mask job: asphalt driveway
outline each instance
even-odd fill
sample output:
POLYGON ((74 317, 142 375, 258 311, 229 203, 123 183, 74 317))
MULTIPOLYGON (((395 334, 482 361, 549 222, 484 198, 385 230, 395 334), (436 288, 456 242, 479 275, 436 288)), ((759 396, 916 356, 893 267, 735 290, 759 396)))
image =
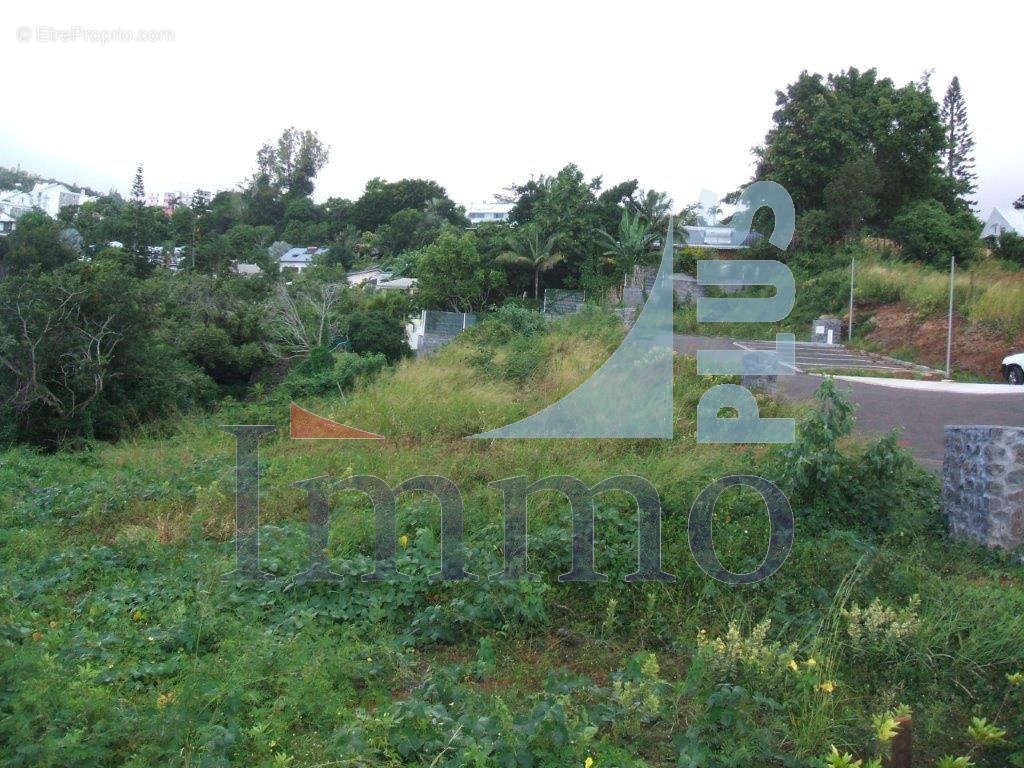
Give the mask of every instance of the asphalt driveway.
MULTIPOLYGON (((867 436, 881 434, 895 427, 903 428, 902 443, 907 446, 923 466, 937 473, 941 470, 943 451, 943 429, 945 425, 974 424, 1024 426, 1024 386, 1019 394, 971 394, 895 388, 858 382, 838 381, 837 385, 858 406, 856 433, 867 436)), ((779 396, 797 401, 810 400, 822 381, 820 376, 801 372, 779 377, 779 396)), ((678 335, 674 337, 675 348, 680 354, 695 356, 698 349, 736 349, 733 341, 727 338, 678 335)))

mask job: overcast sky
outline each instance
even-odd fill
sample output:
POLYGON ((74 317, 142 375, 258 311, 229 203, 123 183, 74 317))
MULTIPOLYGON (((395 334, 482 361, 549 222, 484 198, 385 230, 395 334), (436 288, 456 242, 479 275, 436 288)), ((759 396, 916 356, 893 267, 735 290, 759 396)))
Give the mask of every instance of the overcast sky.
POLYGON ((769 128, 776 92, 805 69, 823 73, 874 66, 901 85, 931 68, 938 99, 954 73, 961 79, 977 144, 978 202, 983 213, 1024 193, 1019 55, 1024 4, 1005 2, 710 3, 590 2, 434 2, 230 3, 36 2, 6 6, 0 22, 0 53, 3 69, 0 163, 104 189, 129 190, 136 163, 143 161, 148 192, 230 189, 252 172, 256 150, 290 125, 317 130, 332 153, 318 180, 316 198, 357 196, 369 178, 427 177, 438 181, 461 203, 490 197, 507 185, 576 162, 588 176, 602 175, 607 184, 635 176, 643 187, 668 191, 679 205, 695 200, 702 187, 724 194, 751 178, 751 151, 769 128), (173 42, 98 42, 82 39, 85 30, 171 30, 173 42), (66 31, 78 40, 46 42, 40 26, 66 31))

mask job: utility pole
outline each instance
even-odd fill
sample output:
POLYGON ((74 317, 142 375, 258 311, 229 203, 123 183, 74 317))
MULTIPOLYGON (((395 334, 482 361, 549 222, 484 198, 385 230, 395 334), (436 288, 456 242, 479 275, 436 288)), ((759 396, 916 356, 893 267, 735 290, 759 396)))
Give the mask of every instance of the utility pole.
POLYGON ((850 289, 849 308, 849 321, 848 340, 852 342, 854 319, 854 293, 855 271, 855 258, 851 258, 851 265, 850 289))
POLYGON ((950 379, 951 375, 951 356, 953 333, 953 317, 954 293, 955 257, 951 257, 950 276, 949 302, 948 317, 948 328, 946 358, 946 379, 950 379))

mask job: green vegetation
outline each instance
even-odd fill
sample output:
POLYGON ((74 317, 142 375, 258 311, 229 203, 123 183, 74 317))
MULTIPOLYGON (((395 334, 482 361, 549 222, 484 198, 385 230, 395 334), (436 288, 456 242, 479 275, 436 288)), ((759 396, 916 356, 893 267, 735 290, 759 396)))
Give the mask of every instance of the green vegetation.
MULTIPOLYGON (((813 766, 831 747, 865 758, 879 751, 872 718, 903 702, 914 709, 916 746, 923 764, 970 751, 975 716, 1004 734, 969 753, 976 766, 1003 766, 1024 748, 1019 672, 1024 666, 1021 575, 1008 559, 946 541, 937 514, 937 486, 889 438, 867 445, 849 443, 852 409, 827 385, 817 406, 802 416, 798 442, 782 451, 695 445, 695 403, 714 380, 696 376, 692 359, 676 361, 676 438, 670 441, 611 440, 470 442, 462 436, 532 411, 571 389, 604 359, 623 334, 615 317, 592 311, 545 326, 536 313, 509 307, 427 361, 402 363, 340 397, 327 386, 303 390, 305 405, 341 421, 388 435, 387 442, 297 443, 287 440, 285 395, 226 406, 210 417, 185 417, 170 437, 135 437, 74 454, 45 455, 20 447, 0 455, 0 565, 4 572, 0 617, 0 737, 3 765, 520 765, 813 766), (286 577, 305 567, 305 499, 290 483, 321 474, 375 473, 394 484, 421 472, 447 474, 463 488, 469 570, 483 575, 500 569, 501 504, 487 484, 511 471, 534 478, 567 471, 591 483, 617 473, 641 473, 657 484, 664 504, 664 565, 680 578, 675 584, 623 584, 622 577, 636 565, 635 512, 629 497, 610 494, 597 505, 598 566, 611 577, 606 584, 559 584, 570 553, 567 505, 556 493, 531 501, 530 565, 544 577, 535 583, 432 584, 425 578, 439 563, 438 516, 434 500, 414 494, 399 498, 400 568, 414 577, 405 584, 362 584, 356 575, 370 569, 373 515, 364 496, 349 493, 336 499, 329 546, 331 566, 347 576, 343 585, 295 585, 286 577), (686 513, 697 493, 717 476, 757 472, 786 488, 797 516, 796 547, 783 569, 757 587, 731 587, 708 580, 688 555, 686 513), (232 567, 234 443, 216 423, 277 423, 281 428, 261 445, 262 566, 281 578, 264 584, 226 584, 218 578, 232 567)), ((751 570, 762 558, 768 531, 760 499, 730 490, 715 512, 715 550, 733 571, 751 570)), ((336 352, 333 370, 344 370, 358 355, 336 352)), ((774 402, 760 399, 763 414, 785 414, 774 402)), ((322 352, 307 376, 322 377, 322 352)))

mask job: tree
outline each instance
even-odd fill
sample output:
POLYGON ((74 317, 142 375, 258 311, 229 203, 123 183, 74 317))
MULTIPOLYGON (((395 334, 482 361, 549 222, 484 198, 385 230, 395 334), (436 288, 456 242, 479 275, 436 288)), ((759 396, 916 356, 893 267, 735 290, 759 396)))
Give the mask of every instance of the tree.
POLYGON ((647 189, 633 204, 633 208, 640 218, 644 220, 651 231, 659 233, 667 229, 668 216, 671 212, 672 204, 671 198, 665 193, 647 189))
POLYGON ((7 252, 0 261, 0 278, 16 273, 32 271, 49 272, 75 260, 75 253, 66 241, 61 238, 62 225, 40 211, 32 211, 20 217, 16 229, 5 238, 7 248, 7 252))
POLYGON ((976 190, 973 149, 975 144, 972 133, 968 125, 966 103, 958 77, 954 76, 948 86, 941 108, 940 116, 945 130, 946 144, 943 150, 943 163, 946 175, 956 182, 958 195, 969 196, 976 190))
POLYGON ((133 223, 133 230, 132 251, 141 259, 148 259, 147 246, 149 245, 145 230, 145 190, 143 178, 143 164, 140 163, 137 167, 136 173, 133 181, 131 195, 131 208, 133 223))
POLYGON ((352 313, 348 319, 348 339, 354 351, 360 354, 383 354, 389 363, 393 363, 410 353, 403 321, 389 313, 378 310, 369 310, 352 313))
POLYGON ((956 185, 946 176, 940 164, 940 154, 947 142, 938 107, 928 90, 912 83, 897 88, 889 78, 879 78, 873 69, 861 72, 854 68, 826 77, 805 71, 783 91, 777 92, 777 108, 763 145, 754 151, 758 161, 755 178, 778 181, 791 194, 798 214, 825 206, 824 189, 846 163, 864 156, 872 158, 882 179, 873 221, 884 228, 896 214, 913 201, 926 198, 938 199, 949 211, 956 209, 956 185))
POLYGON ((462 312, 476 311, 485 307, 494 295, 505 283, 505 274, 478 251, 473 233, 450 230, 442 231, 436 241, 419 252, 414 274, 418 281, 418 296, 425 307, 462 312))
POLYGON ((603 254, 619 273, 625 275, 632 275, 638 265, 649 261, 654 251, 653 246, 657 236, 651 231, 648 221, 640 214, 631 215, 628 210, 623 209, 616 237, 602 230, 598 233, 605 248, 603 254))
POLYGON ((851 236, 857 233, 862 224, 873 217, 877 209, 877 196, 881 190, 882 180, 881 175, 872 157, 864 155, 846 162, 824 189, 825 210, 835 233, 841 236, 851 236))
POLYGON ((1014 201, 1013 205, 1014 209, 1020 210, 1024 209, 1024 193, 1018 199, 1014 201))
POLYGON ((446 190, 434 181, 422 179, 402 179, 396 182, 387 182, 378 177, 367 182, 363 195, 345 211, 346 221, 357 228, 360 232, 373 231, 385 224, 401 210, 410 209, 427 212, 436 217, 460 226, 466 226, 463 210, 447 197, 446 190))
POLYGON ((979 223, 969 211, 962 211, 952 214, 935 200, 918 201, 909 206, 892 221, 891 234, 901 246, 903 255, 907 258, 924 262, 939 267, 948 266, 951 256, 961 260, 970 258, 978 249, 979 223))
POLYGON ((533 274, 533 291, 534 299, 539 299, 539 283, 541 273, 551 269, 564 259, 564 255, 554 249, 559 239, 557 235, 542 239, 535 225, 524 225, 511 238, 511 250, 502 253, 497 259, 501 262, 528 268, 533 274))
POLYGON ((345 285, 338 283, 322 283, 304 279, 290 290, 288 286, 278 285, 275 294, 267 304, 266 331, 269 352, 280 359, 288 359, 308 356, 314 348, 328 345, 340 332, 340 324, 345 294, 345 285))
POLYGON ((293 126, 283 131, 275 145, 264 144, 257 153, 257 172, 252 184, 253 188, 268 187, 277 195, 306 196, 312 193, 316 176, 329 159, 329 150, 314 131, 301 131, 293 126))

